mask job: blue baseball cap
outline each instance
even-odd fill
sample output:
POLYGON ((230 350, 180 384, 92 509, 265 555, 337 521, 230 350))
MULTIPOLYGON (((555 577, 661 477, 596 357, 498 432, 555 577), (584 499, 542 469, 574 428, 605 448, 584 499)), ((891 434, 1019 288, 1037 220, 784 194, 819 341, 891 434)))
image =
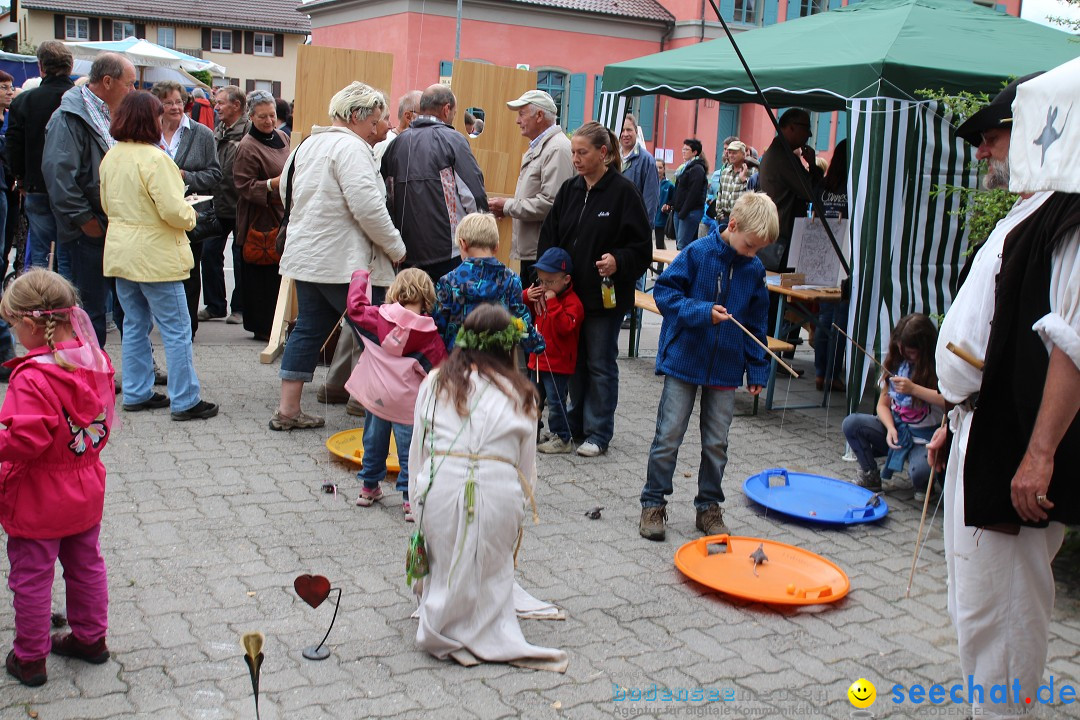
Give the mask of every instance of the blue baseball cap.
POLYGON ((561 272, 569 274, 573 273, 573 264, 570 255, 563 248, 553 247, 543 253, 539 259, 534 263, 534 269, 547 272, 561 272))

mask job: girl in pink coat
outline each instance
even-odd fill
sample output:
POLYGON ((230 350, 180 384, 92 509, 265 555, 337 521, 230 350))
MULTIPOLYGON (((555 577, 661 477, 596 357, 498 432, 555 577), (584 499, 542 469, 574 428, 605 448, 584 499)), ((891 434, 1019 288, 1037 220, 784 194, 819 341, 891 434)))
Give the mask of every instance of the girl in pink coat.
POLYGON ((347 312, 352 326, 362 340, 363 350, 357 365, 345 387, 367 410, 363 434, 364 456, 358 478, 364 483, 356 504, 367 508, 383 497, 380 481, 385 477, 391 429, 396 441, 400 468, 395 489, 403 493, 403 511, 407 522, 413 521, 408 494, 408 459, 412 433, 413 413, 420 385, 429 372, 446 358, 446 349, 430 314, 435 302, 435 288, 428 275, 419 269, 405 269, 397 276, 387 293, 387 304, 376 307, 370 305, 368 270, 359 270, 353 273, 347 304, 347 312))
POLYGON ((112 429, 115 396, 111 361, 99 347, 87 313, 78 307, 75 289, 57 273, 35 268, 17 279, 0 300, 0 313, 10 324, 28 354, 7 363, 13 370, 0 414, 0 486, 0 523, 8 535, 9 586, 14 595, 15 640, 6 660, 6 671, 28 687, 46 683, 46 657, 49 652, 99 665, 110 657, 106 644, 108 594, 106 570, 99 543, 106 473, 99 456, 112 429), (63 565, 70 633, 50 636, 51 594, 56 559, 63 565))

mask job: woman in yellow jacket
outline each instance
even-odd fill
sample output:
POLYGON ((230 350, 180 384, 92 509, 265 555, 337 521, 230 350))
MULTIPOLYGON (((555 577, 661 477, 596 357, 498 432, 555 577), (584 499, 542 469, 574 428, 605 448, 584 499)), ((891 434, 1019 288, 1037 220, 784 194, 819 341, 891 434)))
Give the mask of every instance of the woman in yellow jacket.
POLYGON ((123 371, 123 408, 130 412, 171 406, 173 420, 205 419, 217 415, 218 405, 202 400, 193 361, 190 322, 183 283, 194 264, 186 232, 196 226, 196 211, 186 202, 181 174, 169 156, 160 149, 162 102, 147 91, 128 94, 112 118, 110 132, 116 143, 106 154, 100 165, 100 189, 102 206, 109 219, 104 251, 103 275, 116 278, 116 295, 125 312, 122 337, 123 371), (166 352, 169 397, 154 391, 153 357, 149 334, 156 322, 166 352))

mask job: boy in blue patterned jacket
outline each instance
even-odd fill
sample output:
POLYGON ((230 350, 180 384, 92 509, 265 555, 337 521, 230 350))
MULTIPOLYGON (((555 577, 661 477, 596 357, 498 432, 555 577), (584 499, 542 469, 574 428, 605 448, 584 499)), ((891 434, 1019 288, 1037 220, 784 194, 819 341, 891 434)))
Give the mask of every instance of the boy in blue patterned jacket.
POLYGON ((528 309, 522 300, 523 289, 520 278, 495 257, 499 241, 498 226, 493 215, 486 213, 471 213, 461 220, 456 231, 456 237, 463 263, 436 282, 436 300, 432 316, 448 351, 452 350, 459 330, 468 314, 479 304, 495 304, 506 308, 513 317, 519 318, 524 322, 528 335, 521 343, 524 352, 539 354, 545 351, 544 341, 536 329, 528 309))
POLYGON ((735 318, 764 343, 768 300, 764 266, 755 256, 760 249, 775 241, 779 231, 776 206, 766 194, 749 192, 742 195, 731 210, 729 226, 721 233, 714 232, 684 248, 657 281, 652 294, 663 317, 655 372, 665 378, 641 501, 640 535, 651 540, 664 540, 667 496, 673 493, 672 476, 699 387, 701 391, 701 456, 696 500, 696 526, 708 536, 727 533, 720 505, 724 500, 721 484, 727 460, 728 434, 733 414, 735 389, 741 385, 745 375, 750 394, 757 395, 767 381, 768 367, 765 351, 728 319, 735 318))

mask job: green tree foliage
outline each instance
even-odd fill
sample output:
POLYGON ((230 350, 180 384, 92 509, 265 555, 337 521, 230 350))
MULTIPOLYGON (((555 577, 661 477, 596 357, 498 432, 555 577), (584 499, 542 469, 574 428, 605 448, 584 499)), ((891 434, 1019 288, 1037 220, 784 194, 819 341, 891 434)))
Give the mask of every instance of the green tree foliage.
MULTIPOLYGON (((1059 16, 1048 16, 1048 20, 1061 26, 1067 30, 1076 33, 1080 33, 1080 19, 1071 19, 1059 16)), ((1080 9, 1080 0, 1058 0, 1063 4, 1080 9)))
MULTIPOLYGON (((959 209, 953 213, 962 218, 968 231, 969 243, 968 253, 973 252, 986 240, 999 220, 1004 217, 1015 202, 1017 196, 1004 189, 987 190, 980 187, 975 189, 946 184, 934 185, 931 193, 935 196, 957 195, 960 200, 959 209)), ((948 111, 954 114, 954 122, 958 125, 990 102, 991 96, 986 93, 972 93, 964 91, 951 95, 942 90, 924 90, 917 91, 918 95, 937 101, 948 111)), ((980 177, 986 172, 986 163, 980 162, 977 167, 980 177)))
POLYGON ((212 77, 210 72, 204 70, 202 71, 190 71, 189 74, 207 86, 212 86, 212 77))

